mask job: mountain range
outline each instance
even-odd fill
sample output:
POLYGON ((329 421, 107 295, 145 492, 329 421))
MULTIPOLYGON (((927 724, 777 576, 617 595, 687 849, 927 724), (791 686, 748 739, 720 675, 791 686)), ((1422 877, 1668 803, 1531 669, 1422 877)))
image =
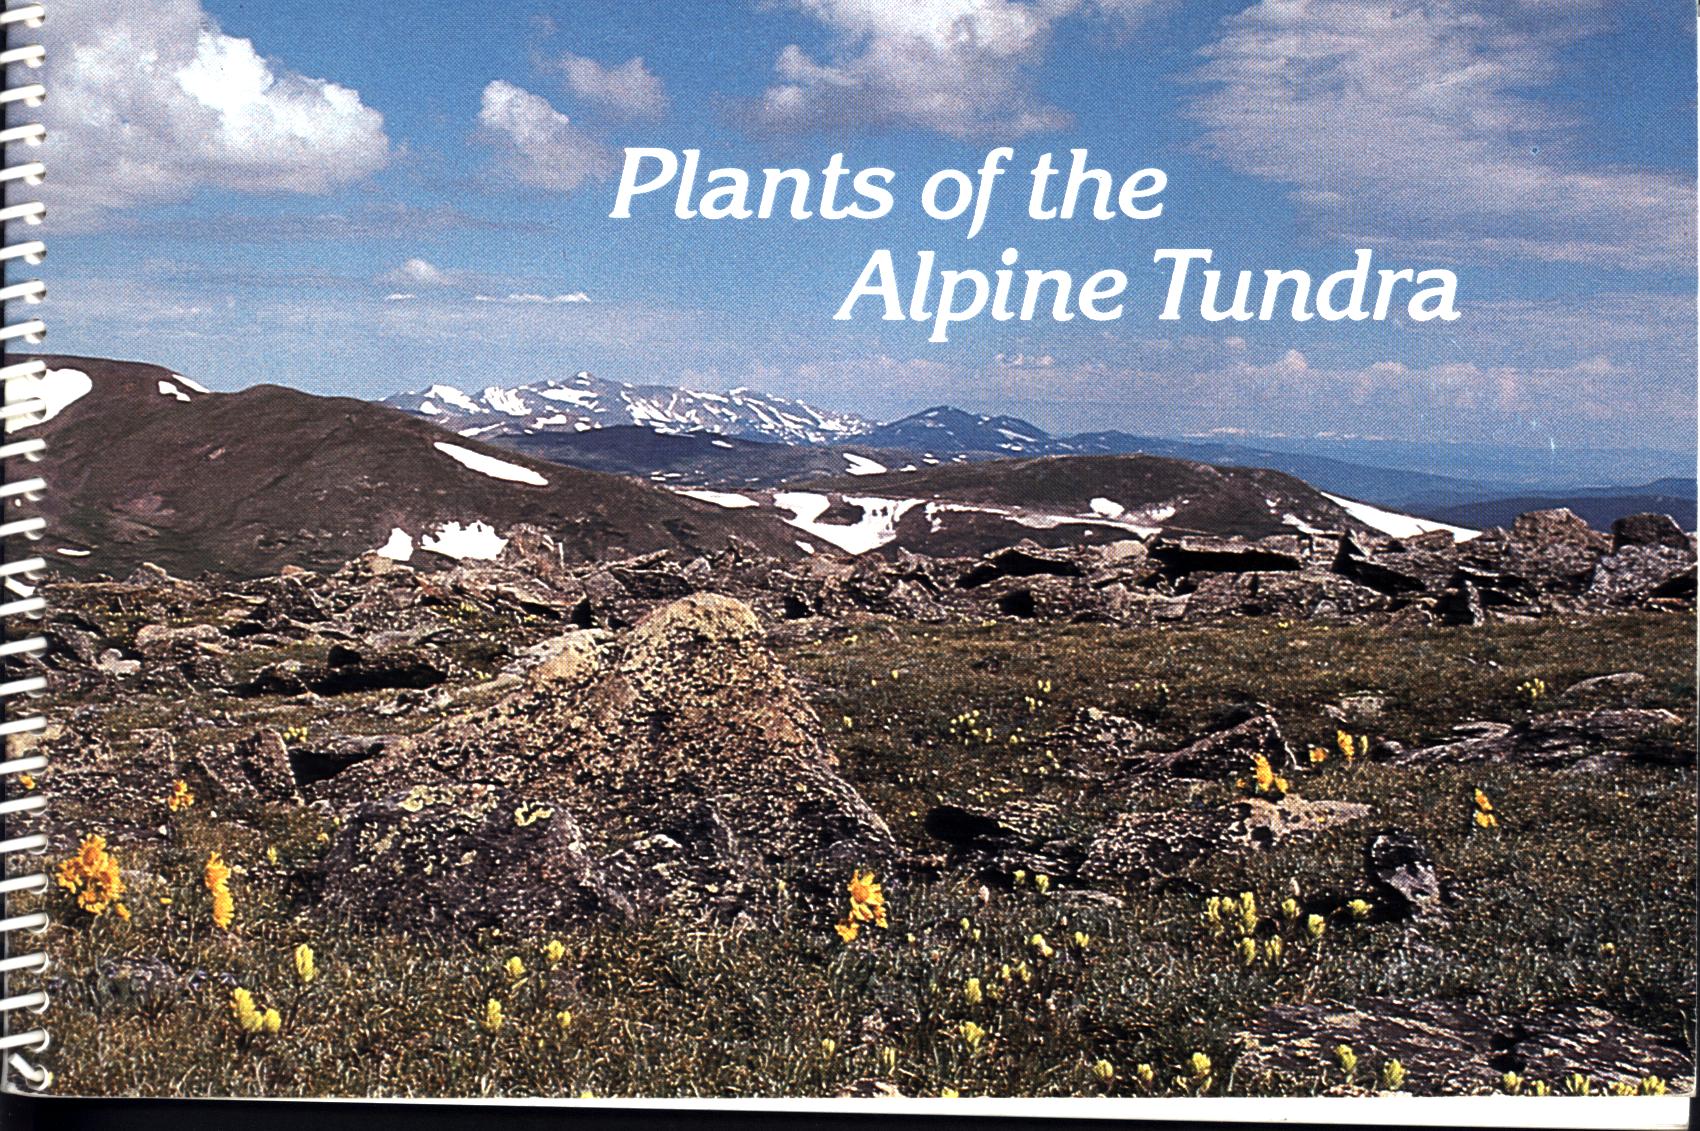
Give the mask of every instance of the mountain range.
MULTIPOLYGON (((548 536, 549 552, 565 560, 605 562, 666 549, 693 556, 739 547, 780 562, 828 552, 978 555, 1029 540, 1056 546, 1103 544, 1156 534, 1253 537, 1318 530, 1413 533, 1432 526, 1323 493, 1287 473, 1143 455, 1085 457, 1049 455, 898 464, 886 448, 764 443, 697 432, 673 435, 635 426, 503 436, 509 448, 445 431, 426 413, 264 384, 233 392, 211 392, 190 378, 157 364, 46 355, 43 378, 8 383, 13 399, 38 398, 44 406, 39 474, 46 480, 44 554, 65 573, 121 575, 147 561, 178 574, 264 575, 291 566, 325 571, 368 552, 429 567, 496 556, 516 537, 548 536), (681 452, 739 458, 785 456, 791 482, 729 488, 706 486, 683 471, 611 475, 622 460, 651 466, 681 452), (598 471, 512 449, 545 441, 608 441, 598 471)), ((1001 439, 1022 427, 975 421, 1001 439)))
POLYGON ((1647 451, 1567 453, 1562 465, 1551 451, 1476 444, 1411 444, 1366 437, 1157 437, 1112 430, 1057 436, 1018 416, 976 414, 941 404, 884 424, 742 389, 723 394, 614 383, 581 372, 570 379, 466 392, 445 384, 389 397, 383 402, 460 433, 554 462, 702 487, 774 486, 847 471, 866 474, 946 463, 1044 456, 1151 455, 1212 464, 1278 470, 1331 493, 1458 526, 1501 525, 1527 510, 1569 505, 1602 530, 1623 515, 1650 510, 1673 514, 1686 529, 1695 528, 1694 480, 1669 475, 1647 484, 1594 486, 1592 477, 1680 466, 1676 456, 1647 451), (638 430, 669 438, 653 441, 638 430))

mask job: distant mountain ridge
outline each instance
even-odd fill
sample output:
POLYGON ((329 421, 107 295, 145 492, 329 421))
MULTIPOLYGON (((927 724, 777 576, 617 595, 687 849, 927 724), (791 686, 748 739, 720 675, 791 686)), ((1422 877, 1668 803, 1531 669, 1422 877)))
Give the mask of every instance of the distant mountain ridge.
MULTIPOLYGON (((1604 464, 1584 453, 1567 453, 1568 480, 1539 478, 1538 463, 1553 456, 1476 444, 1420 444, 1340 437, 1157 437, 1112 430, 1057 436, 1017 416, 977 414, 941 403, 885 424, 744 388, 721 393, 606 381, 583 371, 569 378, 469 392, 443 384, 383 401, 459 433, 554 462, 641 477, 672 485, 727 487, 774 486, 848 472, 865 475, 955 463, 1054 456, 1151 455, 1231 467, 1266 468, 1296 477, 1322 490, 1435 520, 1477 528, 1537 507, 1570 506, 1602 530, 1621 515, 1649 510, 1671 513, 1690 529, 1694 524, 1693 479, 1670 478, 1641 486, 1581 488, 1604 464), (1452 474, 1423 469, 1423 452, 1432 449, 1428 467, 1457 468, 1452 474), (677 438, 679 442, 655 443, 639 431, 677 438)), ((1657 464, 1656 452, 1624 467, 1657 464)))
POLYGON ((510 386, 493 385, 472 393, 444 383, 387 397, 381 403, 424 417, 460 435, 494 441, 505 436, 581 432, 598 428, 634 425, 665 433, 703 432, 786 444, 826 444, 861 436, 873 427, 869 422, 851 414, 835 413, 804 403, 740 388, 724 393, 609 381, 582 371, 568 378, 510 386))

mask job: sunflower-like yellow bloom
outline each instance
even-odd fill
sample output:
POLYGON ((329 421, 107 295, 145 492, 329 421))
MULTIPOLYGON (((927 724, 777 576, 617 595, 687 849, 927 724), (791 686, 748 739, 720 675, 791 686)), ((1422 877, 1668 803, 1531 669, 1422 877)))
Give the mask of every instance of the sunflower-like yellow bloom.
POLYGON ((171 792, 167 799, 167 804, 169 811, 176 812, 194 805, 196 799, 184 780, 176 780, 171 783, 171 792))
POLYGON ((524 977, 526 970, 523 961, 516 955, 509 958, 504 965, 504 969, 510 980, 516 981, 524 977))
POLYGON ((105 836, 92 834, 83 838, 76 854, 61 862, 56 877, 58 886, 73 893, 79 908, 97 917, 110 910, 121 919, 128 919, 131 915, 121 900, 126 888, 118 861, 109 850, 105 836))
POLYGON ((887 926, 885 899, 882 886, 876 882, 875 875, 871 870, 865 872, 858 869, 853 871, 852 879, 847 886, 851 904, 851 917, 860 922, 871 922, 882 929, 887 926))

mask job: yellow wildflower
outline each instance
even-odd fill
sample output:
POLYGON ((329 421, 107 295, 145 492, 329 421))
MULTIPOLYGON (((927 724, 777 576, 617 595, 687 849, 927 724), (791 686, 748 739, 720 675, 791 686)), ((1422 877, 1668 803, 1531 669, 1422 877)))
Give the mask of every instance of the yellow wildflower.
POLYGON ((526 971, 523 961, 516 955, 510 957, 504 965, 504 969, 510 980, 517 981, 525 976, 526 971))
POLYGON ((1097 1079, 1105 1084, 1111 1083, 1115 1077, 1115 1070, 1112 1062, 1107 1059, 1101 1058, 1094 1063, 1092 1070, 1097 1079))
POLYGON ((243 1031, 251 1034, 260 1032, 266 1023, 263 1012, 257 1008, 251 992, 244 988, 238 987, 232 991, 230 1004, 234 1018, 243 1031))
POLYGON ((493 998, 487 1000, 483 1016, 480 1023, 485 1030, 493 1034, 501 1029, 503 1022, 503 1008, 500 1002, 493 998))
POLYGON ((959 1097, 959 1092, 953 1088, 946 1087, 941 1089, 940 1096, 942 1098, 954 1099, 959 1097))
POLYGON ((92 834, 83 838, 76 854, 61 862, 57 875, 57 885, 73 893, 79 908, 97 917, 110 910, 121 919, 129 919, 129 911, 121 900, 126 888, 118 861, 109 850, 104 835, 92 834))
POLYGON ((1320 746, 1311 746, 1308 752, 1309 760, 1312 765, 1320 765, 1325 763, 1328 757, 1326 749, 1320 746))
POLYGON ((1564 1081, 1565 1090, 1568 1094, 1576 1096, 1588 1096, 1592 1094, 1591 1082, 1588 1076, 1580 1073, 1574 1073, 1564 1081))
POLYGON ((1312 938, 1320 940, 1324 935, 1326 928, 1325 920, 1318 914, 1310 914, 1307 919, 1307 930, 1312 938))
POLYGON ((316 977, 317 971, 314 951, 310 945, 303 943, 295 947, 294 956, 295 968, 299 978, 303 984, 310 984, 316 977))
POLYGON ((1360 898, 1355 898, 1347 903, 1347 907, 1354 919, 1359 920, 1367 919, 1371 912, 1372 908, 1368 902, 1360 898))
POLYGON ((977 977, 972 977, 966 980, 964 991, 964 1000, 971 1005, 979 1005, 983 999, 981 980, 977 977))
POLYGON ((847 944, 855 941, 860 932, 860 925, 855 919, 847 918, 838 922, 835 926, 835 930, 843 942, 847 944))
POLYGON ((262 1022, 264 1030, 271 1035, 279 1032, 281 1027, 281 1016, 275 1008, 268 1008, 263 1013, 262 1022))
POLYGON ((1154 1085, 1155 1071, 1150 1063, 1140 1063, 1135 1070, 1135 1075, 1144 1087, 1149 1088, 1154 1085))
POLYGON ((1050 876, 1043 874, 1039 874, 1034 876, 1034 884, 1036 889, 1042 894, 1047 894, 1051 883, 1050 876))
POLYGON ((1265 794, 1274 792, 1276 776, 1267 757, 1261 754, 1256 754, 1252 760, 1253 773, 1256 791, 1265 794))
POLYGON ((1354 1075, 1358 1062, 1355 1052, 1349 1045, 1341 1044, 1336 1046, 1334 1051, 1336 1059, 1343 1071, 1349 1076, 1354 1075))
POLYGON ((556 1019, 558 1027, 564 1031, 570 1028, 573 1020, 573 1015, 571 1009, 562 1009, 556 1013, 556 1019))
POLYGON ((1405 1080, 1406 1074, 1402 1064, 1398 1059, 1391 1059, 1384 1064, 1381 1071, 1381 1082, 1384 1090, 1396 1092, 1402 1088, 1405 1080))
POLYGON ((886 903, 882 886, 876 882, 874 871, 853 870, 852 878, 846 887, 850 897, 850 918, 858 922, 870 922, 882 929, 888 927, 886 903))
POLYGON ((1085 933, 1077 930, 1073 935, 1073 941, 1078 948, 1083 950, 1089 948, 1091 941, 1090 936, 1085 933))
POLYGON ((18 778, 19 783, 24 790, 34 790, 37 784, 33 775, 26 773, 21 773, 18 778))
POLYGON ((832 1057, 836 1051, 837 1045, 835 1039, 828 1037, 821 1040, 820 1045, 824 1056, 828 1058, 832 1057))
POLYGON ((217 851, 210 853, 204 869, 203 882, 212 897, 212 918, 215 925, 228 931, 233 921, 234 913, 234 901, 227 882, 232 872, 217 851))
POLYGON ((171 783, 171 792, 167 799, 168 811, 175 812, 191 807, 195 802, 195 797, 185 780, 176 780, 171 783))
POLYGON ((1038 952, 1041 957, 1048 958, 1054 956, 1054 950, 1044 938, 1042 934, 1036 933, 1030 938, 1030 945, 1038 952))
POLYGON ((1519 1095, 1524 1087, 1524 1079, 1515 1072, 1508 1071, 1503 1074, 1501 1080, 1502 1090, 1508 1095, 1519 1095))
POLYGON ((963 1021, 960 1027, 960 1032, 965 1042, 969 1047, 971 1051, 977 1051, 987 1034, 983 1028, 972 1021, 963 1021))
POLYGON ((1280 906, 1283 916, 1290 922, 1296 922, 1300 915, 1301 909, 1296 899, 1290 897, 1282 901, 1280 906))
POLYGON ((1667 1095, 1667 1084, 1662 1078, 1655 1076, 1646 1076, 1639 1082, 1639 1091, 1640 1095, 1657 1096, 1667 1095))
POLYGON ((880 1057, 882 1065, 887 1073, 895 1072, 898 1060, 898 1050, 892 1046, 886 1046, 881 1050, 880 1057))
POLYGON ((565 954, 565 947, 558 939, 552 939, 545 945, 544 952, 546 959, 551 966, 558 964, 563 958, 565 954))

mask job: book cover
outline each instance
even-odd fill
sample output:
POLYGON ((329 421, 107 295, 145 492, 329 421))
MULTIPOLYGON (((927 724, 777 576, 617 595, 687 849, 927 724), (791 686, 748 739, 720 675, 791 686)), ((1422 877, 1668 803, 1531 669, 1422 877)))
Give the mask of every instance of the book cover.
POLYGON ((1140 1114, 1154 1101, 1268 1097, 1393 1104, 1433 1096, 1497 1096, 1496 1120, 1544 1120, 1565 1095, 1616 1121, 1678 1119, 1695 1082, 1695 14, 1690 5, 1361 0, 752 0, 708 5, 535 0, 461 8, 399 0, 324 9, 220 0, 67 1, 8 12, 7 332, 6 772, 8 1085, 70 1096, 792 1100, 873 1112, 1066 1098, 1069 1114, 1140 1114))

